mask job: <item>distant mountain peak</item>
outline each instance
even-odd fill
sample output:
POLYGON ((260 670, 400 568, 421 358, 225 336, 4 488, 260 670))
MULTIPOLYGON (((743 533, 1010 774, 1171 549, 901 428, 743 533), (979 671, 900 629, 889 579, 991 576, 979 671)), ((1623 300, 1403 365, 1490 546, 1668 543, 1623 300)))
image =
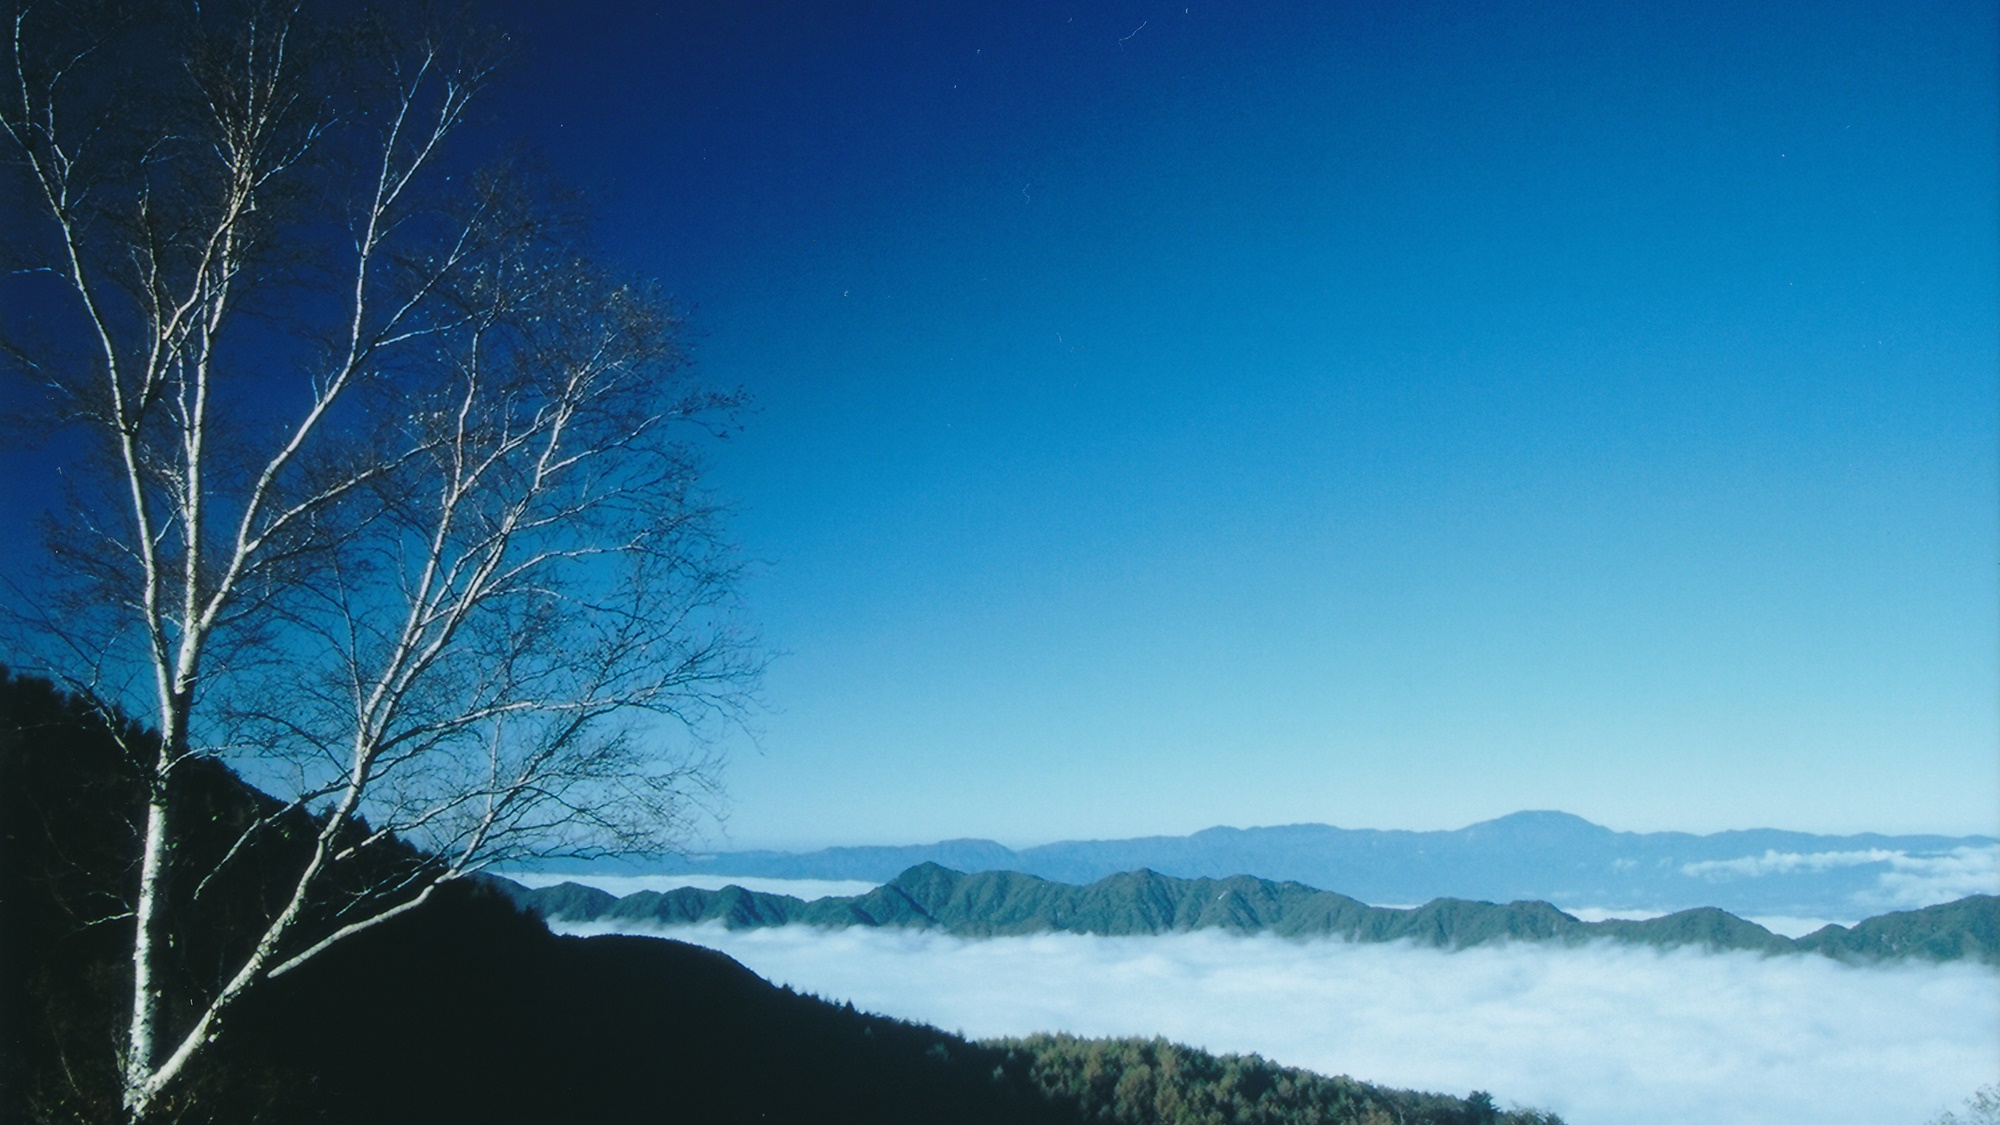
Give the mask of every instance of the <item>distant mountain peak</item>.
POLYGON ((1528 833, 1600 836, 1613 834, 1612 830, 1579 816, 1558 810, 1523 810, 1468 826, 1464 831, 1499 830, 1515 834, 1528 833))

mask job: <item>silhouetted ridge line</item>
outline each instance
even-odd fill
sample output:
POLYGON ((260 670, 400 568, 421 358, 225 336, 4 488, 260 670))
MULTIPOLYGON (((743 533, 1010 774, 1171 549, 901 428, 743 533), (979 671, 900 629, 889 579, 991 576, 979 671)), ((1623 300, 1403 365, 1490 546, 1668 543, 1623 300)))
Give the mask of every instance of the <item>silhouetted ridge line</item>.
POLYGON ((1014 872, 962 873, 927 861, 862 895, 807 900, 730 886, 718 891, 685 887, 668 893, 642 892, 617 900, 569 883, 533 890, 497 878, 494 884, 525 908, 552 920, 687 925, 718 921, 732 929, 798 924, 834 928, 854 926, 929 929, 970 938, 1062 932, 1108 936, 1156 935, 1209 929, 1370 942, 1410 941, 1441 948, 1461 948, 1507 941, 1551 942, 1574 945, 1595 940, 1668 948, 1686 946, 1776 954, 1810 952, 1848 959, 1973 959, 2000 964, 2000 896, 1974 895, 1957 902, 1871 918, 1851 928, 1831 925, 1800 939, 1787 938, 1715 907, 1701 907, 1650 919, 1585 922, 1541 900, 1494 903, 1442 897, 1408 909, 1370 906, 1352 897, 1295 883, 1247 877, 1181 879, 1148 870, 1119 873, 1082 887, 1014 872))

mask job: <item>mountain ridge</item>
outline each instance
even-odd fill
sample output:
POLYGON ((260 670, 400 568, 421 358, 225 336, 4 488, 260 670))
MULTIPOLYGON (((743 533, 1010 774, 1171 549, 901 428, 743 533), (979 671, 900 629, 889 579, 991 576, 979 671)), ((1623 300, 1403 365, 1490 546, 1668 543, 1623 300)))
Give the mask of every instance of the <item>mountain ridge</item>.
POLYGON ((864 894, 807 900, 733 886, 712 890, 690 887, 617 896, 570 882, 534 890, 494 876, 491 883, 519 905, 553 922, 606 922, 666 926, 719 922, 732 930, 798 924, 826 927, 911 928, 982 938, 1061 932, 1107 936, 1155 935, 1209 929, 1294 938, 1322 937, 1369 943, 1407 940, 1449 950, 1516 940, 1578 945, 1597 940, 1662 948, 1691 946, 1772 954, 1815 953, 1847 960, 1975 960, 2000 965, 2000 896, 1973 895, 1952 903, 1880 915, 1851 926, 1831 925, 1794 940, 1715 907, 1699 907, 1652 919, 1586 922, 1544 901, 1524 900, 1502 904, 1442 897, 1412 908, 1376 907, 1337 892, 1247 876, 1183 879, 1144 869, 1120 873, 1083 887, 1016 872, 962 872, 923 862, 864 894))
POLYGON ((1760 827, 1707 834, 1619 831, 1556 810, 1528 810, 1448 831, 1349 829, 1312 823, 1246 828, 1215 826, 1184 836, 1062 841, 1014 850, 989 839, 959 838, 930 844, 846 846, 807 852, 761 850, 651 859, 614 865, 549 864, 535 870, 556 874, 612 872, 883 882, 924 861, 965 872, 1009 870, 1084 885, 1118 872, 1145 868, 1182 878, 1218 878, 1241 874, 1341 891, 1373 904, 1411 904, 1444 897, 1497 901, 1544 900, 1564 907, 1668 912, 1714 905, 1740 915, 1852 918, 1963 897, 1967 893, 2000 893, 2000 840, 1986 836, 1856 834, 1836 837, 1760 827), (1911 889, 1916 878, 1933 878, 1936 890, 1911 889))
MULTIPOLYGON (((520 1125, 565 1121, 697 1121, 709 1125, 932 1125, 1088 1125, 1149 1121, 1161 1100, 1202 1108, 1199 1120, 1268 1125, 1562 1125, 1554 1114, 1522 1109, 1495 1112, 1492 1098, 1409 1091, 1151 1039, 1091 1040, 1045 1035, 982 1042, 779 987, 717 951, 654 937, 561 937, 505 899, 492 880, 448 884, 424 907, 339 943, 299 970, 253 988, 232 1011, 228 1027, 172 1092, 168 1118, 185 1125, 258 1121, 417 1125, 457 1121, 520 1125)), ((143 792, 129 750, 144 728, 109 724, 95 706, 0 667, 0 1122, 123 1121, 117 1060, 109 1047, 129 1010, 120 974, 130 941, 113 926, 77 923, 123 895, 130 862, 119 848, 125 812, 143 792)), ((255 939, 264 923, 244 910, 285 892, 288 865, 313 834, 270 832, 247 844, 234 878, 213 883, 192 928, 171 946, 175 977, 213 971, 220 942, 255 939)), ((173 842, 188 857, 217 856, 246 820, 283 806, 214 761, 193 760, 177 778, 200 813, 183 818, 173 842)), ((610 897, 579 886, 573 898, 584 905, 610 897)), ((723 895, 737 909, 754 910, 753 895, 723 895)))

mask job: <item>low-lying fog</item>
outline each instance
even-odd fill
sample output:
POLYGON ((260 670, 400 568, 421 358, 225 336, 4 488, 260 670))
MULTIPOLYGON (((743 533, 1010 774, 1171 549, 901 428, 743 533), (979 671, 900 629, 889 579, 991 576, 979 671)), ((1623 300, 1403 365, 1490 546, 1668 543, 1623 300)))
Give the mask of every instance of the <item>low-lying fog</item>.
MULTIPOLYGON (((718 948, 773 981, 873 1011, 926 1022, 976 1038, 1058 1030, 1093 1036, 1157 1035, 1217 1052, 1258 1053, 1283 1063, 1392 1085, 1457 1093, 1486 1088, 1503 1104, 1552 1108, 1574 1125, 1760 1125, 1776 1121, 1812 1121, 1822 1125, 1917 1125, 1995 1080, 2000 1051, 2000 971, 1971 963, 1852 966, 1817 956, 1764 957, 1595 945, 1578 948, 1520 945, 1442 952, 1414 947, 1235 936, 1212 931, 1160 937, 1101 938, 1070 934, 970 941, 914 931, 778 929, 733 932, 711 925, 640 931, 718 948)), ((569 933, 604 934, 611 926, 560 926, 569 933)))

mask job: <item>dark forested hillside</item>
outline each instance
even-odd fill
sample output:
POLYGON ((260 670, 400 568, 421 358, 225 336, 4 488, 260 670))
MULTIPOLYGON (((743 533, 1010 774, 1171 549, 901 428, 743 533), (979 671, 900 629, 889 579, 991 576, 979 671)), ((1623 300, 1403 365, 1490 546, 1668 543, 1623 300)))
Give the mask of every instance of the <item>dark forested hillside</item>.
POLYGON ((1975 959, 2000 963, 2000 896, 1978 895, 1913 911, 1891 913, 1864 920, 1852 927, 1831 925, 1797 940, 1799 947, 1846 958, 1880 959, 1912 957, 1933 960, 1975 959))
POLYGON ((1849 929, 1834 925, 1796 941, 1715 908, 1697 908, 1653 919, 1587 923, 1542 902, 1489 903, 1442 898, 1412 909, 1374 907, 1340 894, 1249 877, 1182 879, 1147 871, 1121 873, 1082 887, 1011 872, 960 873, 927 862, 865 894, 808 901, 736 887, 637 893, 620 898, 573 883, 532 890, 500 880, 494 884, 524 906, 548 918, 676 925, 718 921, 732 928, 800 924, 829 927, 890 926, 935 929, 969 938, 1065 931, 1117 937, 1215 928, 1292 937, 1331 937, 1364 942, 1411 941, 1446 949, 1506 941, 1554 941, 1574 944, 1597 939, 1659 947, 1687 946, 1766 953, 1813 952, 1853 959, 1907 958, 2000 960, 2000 896, 1972 896, 1958 902, 1874 918, 1849 929))
POLYGON ((1527 1125, 1561 1125, 1556 1116, 1530 1111, 1500 1112, 1489 1095, 1478 1091, 1463 1099, 1424 1094, 1385 1096, 1380 1090, 1354 1080, 1276 1066, 1256 1056, 1213 1056, 1158 1039, 1085 1039, 1064 1035, 1040 1035, 995 1043, 1006 1049, 1009 1066, 1025 1061, 1027 1078, 1035 1088, 1058 1100, 1082 1108, 1087 1119, 1112 1125, 1143 1125, 1150 1122, 1249 1125, 1288 1125, 1306 1122, 1354 1122, 1358 1125, 1392 1125, 1398 1121, 1439 1120, 1527 1125))
MULTIPOLYGON (((1495 1112, 1490 1099, 1409 1093, 1158 1043, 1080 1041, 1056 1036, 987 1045, 776 988, 717 952, 657 938, 560 938, 489 889, 460 886, 422 910, 353 939, 296 972, 261 986, 237 1009, 205 1064, 172 1098, 168 1116, 180 1122, 718 1122, 1271 1123, 1453 1125, 1554 1120, 1537 1114, 1495 1112)), ((119 1017, 129 920, 120 917, 129 871, 131 784, 117 743, 89 710, 40 683, 0 675, 0 1122, 118 1120, 110 1046, 119 1017)), ((185 775, 202 808, 179 843, 195 856, 214 846, 215 829, 242 822, 262 799, 217 766, 185 775)), ((285 857, 285 831, 257 845, 268 853, 201 907, 218 930, 181 955, 176 972, 213 972, 213 951, 233 942, 231 902, 267 891, 257 872, 285 857)))

